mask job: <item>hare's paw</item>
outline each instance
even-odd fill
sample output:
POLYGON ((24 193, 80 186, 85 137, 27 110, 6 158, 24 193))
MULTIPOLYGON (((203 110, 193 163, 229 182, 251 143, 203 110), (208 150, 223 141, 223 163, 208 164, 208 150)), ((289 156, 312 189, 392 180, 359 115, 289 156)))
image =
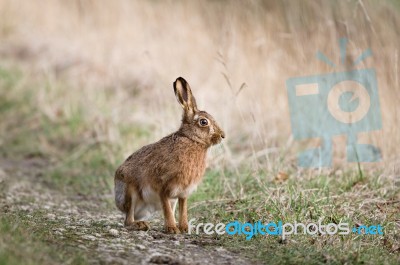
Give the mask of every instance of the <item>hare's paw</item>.
POLYGON ((128 230, 141 231, 146 231, 150 229, 149 223, 144 221, 134 221, 134 222, 126 226, 126 227, 128 230))
POLYGON ((180 232, 180 230, 175 226, 166 226, 165 228, 165 232, 169 234, 179 234, 180 232))
POLYGON ((180 232, 183 233, 187 233, 188 231, 188 223, 183 223, 185 224, 180 224, 179 227, 180 232))

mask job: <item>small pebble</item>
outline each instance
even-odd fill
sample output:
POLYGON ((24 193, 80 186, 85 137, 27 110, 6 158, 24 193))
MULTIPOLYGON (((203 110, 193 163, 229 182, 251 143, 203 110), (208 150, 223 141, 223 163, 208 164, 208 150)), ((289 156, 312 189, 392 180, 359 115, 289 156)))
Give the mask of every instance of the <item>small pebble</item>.
POLYGON ((137 243, 136 248, 140 250, 144 250, 147 248, 145 246, 138 244, 137 243))
POLYGON ((95 239, 97 238, 91 235, 87 235, 83 236, 84 239, 93 241, 97 240, 95 239))
POLYGON ((54 215, 56 214, 48 213, 47 216, 48 219, 53 220, 54 220, 56 216, 54 215))
POLYGON ((31 207, 27 205, 23 205, 19 207, 24 211, 28 211, 30 208, 31 207))
POLYGON ((109 232, 112 236, 118 236, 119 235, 119 231, 115 229, 110 229, 109 232))

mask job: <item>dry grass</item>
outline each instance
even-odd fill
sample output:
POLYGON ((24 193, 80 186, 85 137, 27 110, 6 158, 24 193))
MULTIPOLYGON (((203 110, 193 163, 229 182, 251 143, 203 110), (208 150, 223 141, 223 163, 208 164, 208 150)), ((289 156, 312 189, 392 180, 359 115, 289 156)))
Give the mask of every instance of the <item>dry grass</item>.
MULTIPOLYGON (((260 156, 268 161, 262 164, 270 169, 281 159, 279 153, 285 153, 283 168, 295 161, 296 145, 292 140, 285 83, 286 78, 333 71, 315 58, 316 51, 321 50, 335 62, 339 62, 338 38, 346 36, 349 40, 347 61, 353 61, 364 49, 371 48, 375 56, 366 60, 360 67, 376 67, 383 118, 383 131, 370 133, 366 140, 382 148, 385 161, 379 166, 386 168, 398 160, 400 136, 398 132, 400 91, 396 89, 399 85, 399 11, 394 2, 344 1, 335 4, 325 1, 296 3, 268 1, 193 1, 189 3, 165 1, 160 2, 104 1, 11 1, 1 0, 0 5, 0 52, 3 64, 19 60, 26 68, 26 75, 43 75, 48 79, 49 87, 37 87, 34 104, 50 119, 71 115, 74 110, 79 109, 98 137, 114 144, 123 144, 126 155, 141 142, 121 143, 119 128, 124 124, 145 124, 154 129, 151 138, 156 139, 175 129, 179 123, 180 110, 172 92, 171 83, 178 75, 189 79, 201 107, 214 114, 228 133, 229 141, 224 144, 226 163, 233 165, 243 162, 254 162, 260 156), (53 80, 67 81, 65 87, 52 87, 53 80)), ((336 161, 342 161, 344 145, 338 140, 336 161)))

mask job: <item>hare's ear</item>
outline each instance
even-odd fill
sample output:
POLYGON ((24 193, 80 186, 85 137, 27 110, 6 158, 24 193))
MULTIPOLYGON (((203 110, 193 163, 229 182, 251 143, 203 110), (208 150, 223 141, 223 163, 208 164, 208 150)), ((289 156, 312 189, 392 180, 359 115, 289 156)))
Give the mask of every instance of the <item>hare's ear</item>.
POLYGON ((181 105, 184 110, 184 116, 188 117, 188 118, 194 115, 194 113, 198 111, 195 99, 193 95, 189 85, 184 78, 180 77, 178 77, 174 83, 173 83, 175 95, 178 101, 181 105))

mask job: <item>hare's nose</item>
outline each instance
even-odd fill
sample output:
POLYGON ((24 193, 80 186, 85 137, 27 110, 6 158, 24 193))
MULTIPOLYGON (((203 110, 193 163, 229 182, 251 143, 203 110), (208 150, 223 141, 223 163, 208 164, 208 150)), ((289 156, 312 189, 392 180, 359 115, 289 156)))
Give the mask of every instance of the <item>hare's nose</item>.
POLYGON ((221 136, 220 134, 221 138, 225 138, 225 133, 223 132, 221 132, 221 136))

